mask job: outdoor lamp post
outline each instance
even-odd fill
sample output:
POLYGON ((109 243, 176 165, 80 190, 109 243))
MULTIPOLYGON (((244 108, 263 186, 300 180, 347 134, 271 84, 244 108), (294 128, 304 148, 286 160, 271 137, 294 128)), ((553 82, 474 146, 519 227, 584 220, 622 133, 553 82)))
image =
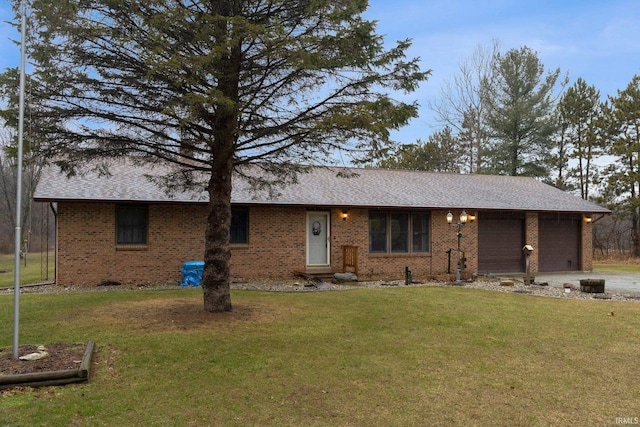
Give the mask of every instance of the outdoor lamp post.
MULTIPOLYGON (((458 223, 456 225, 457 239, 458 261, 456 275, 456 283, 459 283, 461 281, 462 267, 462 260, 461 241, 462 235, 461 231, 462 227, 466 224, 468 218, 467 214, 465 210, 463 210, 460 215, 458 223)), ((453 215, 450 210, 446 216, 448 225, 453 225, 453 215)))

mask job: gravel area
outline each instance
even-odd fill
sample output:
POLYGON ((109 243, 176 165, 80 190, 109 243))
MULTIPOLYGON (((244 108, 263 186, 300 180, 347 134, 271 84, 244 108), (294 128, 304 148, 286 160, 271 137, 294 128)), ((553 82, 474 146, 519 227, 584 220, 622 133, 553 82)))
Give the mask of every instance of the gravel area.
MULTIPOLYGON (((249 290, 283 292, 310 292, 347 290, 369 288, 410 287, 435 286, 445 287, 452 286, 502 292, 559 298, 607 300, 631 300, 640 301, 640 292, 614 291, 596 294, 580 292, 579 286, 567 283, 561 286, 551 286, 545 283, 535 283, 531 285, 525 285, 523 281, 509 279, 487 278, 480 278, 476 280, 455 284, 443 282, 419 282, 405 285, 404 280, 374 281, 367 281, 338 284, 316 281, 308 281, 304 279, 294 280, 267 280, 233 281, 230 289, 237 290, 249 290)), ((91 286, 83 285, 68 286, 47 284, 27 285, 21 286, 21 293, 69 293, 121 291, 150 290, 176 290, 189 288, 171 284, 160 284, 91 286)), ((0 293, 13 293, 13 287, 0 289, 0 293)))

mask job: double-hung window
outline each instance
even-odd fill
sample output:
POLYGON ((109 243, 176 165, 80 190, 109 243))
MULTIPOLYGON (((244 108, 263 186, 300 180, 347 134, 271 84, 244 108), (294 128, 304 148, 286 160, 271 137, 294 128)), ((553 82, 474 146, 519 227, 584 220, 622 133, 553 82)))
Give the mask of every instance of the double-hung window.
POLYGON ((416 211, 417 212, 385 212, 371 211, 369 215, 369 253, 425 253, 430 251, 430 216, 429 212, 416 211))
POLYGON ((232 207, 231 223, 230 230, 230 244, 248 244, 249 216, 249 210, 245 207, 232 207))
POLYGON ((116 241, 117 245, 146 245, 148 242, 148 205, 118 205, 116 208, 116 241))

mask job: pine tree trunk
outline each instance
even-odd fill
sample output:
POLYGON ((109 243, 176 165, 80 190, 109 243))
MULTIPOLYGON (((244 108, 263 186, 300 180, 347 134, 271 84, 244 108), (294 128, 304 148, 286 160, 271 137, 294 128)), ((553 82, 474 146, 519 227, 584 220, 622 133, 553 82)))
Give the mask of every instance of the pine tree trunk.
POLYGON ((230 295, 230 267, 229 263, 231 255, 229 243, 229 232, 231 217, 232 158, 230 157, 223 162, 218 162, 212 171, 208 189, 209 197, 209 211, 207 220, 203 278, 202 283, 205 310, 211 312, 232 312, 232 307, 230 295))
MULTIPOLYGON (((211 118, 214 130, 211 157, 213 161, 208 189, 209 197, 209 211, 207 220, 204 265, 202 284, 205 310, 211 312, 232 312, 230 293, 230 261, 231 255, 230 246, 231 202, 234 144, 238 129, 238 115, 237 106, 242 55, 241 37, 237 34, 229 34, 229 23, 225 18, 216 22, 212 27, 216 39, 223 40, 229 38, 237 40, 224 54, 220 54, 217 65, 220 75, 216 89, 222 94, 225 101, 218 103, 211 118)), ((232 17, 237 14, 240 3, 231 1, 212 2, 220 16, 232 17)), ((232 33, 235 27, 231 26, 232 33)))

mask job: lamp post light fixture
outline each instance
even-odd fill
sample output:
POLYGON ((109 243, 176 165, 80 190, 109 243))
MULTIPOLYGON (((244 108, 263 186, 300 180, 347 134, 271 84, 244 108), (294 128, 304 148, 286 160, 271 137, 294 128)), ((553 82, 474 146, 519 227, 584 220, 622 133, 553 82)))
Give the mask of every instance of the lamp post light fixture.
MULTIPOLYGON (((465 210, 463 210, 460 215, 458 223, 456 225, 457 239, 458 261, 456 275, 456 283, 459 283, 461 280, 463 263, 462 256, 461 245, 461 241, 462 235, 461 230, 468 220, 468 216, 465 210)), ((450 210, 446 217, 448 225, 453 225, 453 215, 450 210)))

